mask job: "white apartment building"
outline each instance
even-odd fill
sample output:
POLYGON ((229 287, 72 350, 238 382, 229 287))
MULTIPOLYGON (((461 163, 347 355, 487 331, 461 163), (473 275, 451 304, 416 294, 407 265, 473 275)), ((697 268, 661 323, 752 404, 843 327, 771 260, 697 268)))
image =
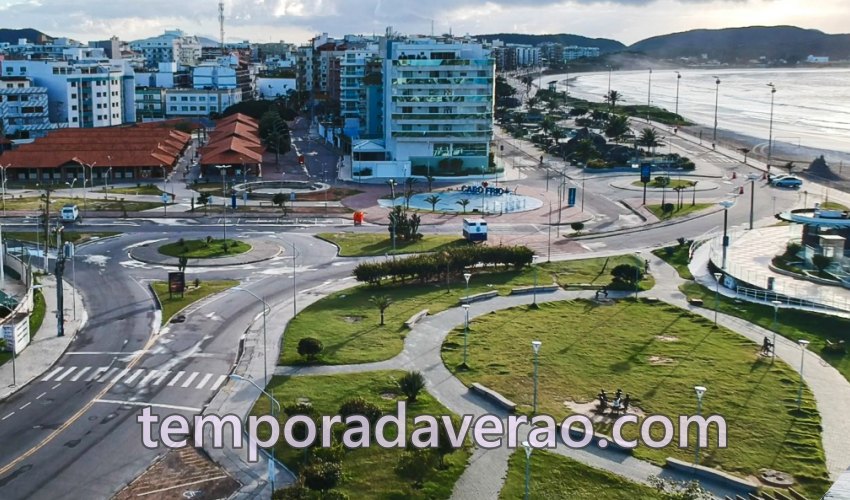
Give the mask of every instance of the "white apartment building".
POLYGON ((48 114, 48 98, 47 89, 43 87, 34 87, 28 78, 14 77, 8 78, 0 77, 0 125, 5 136, 20 139, 32 139, 45 135, 48 131, 59 128, 58 124, 51 123, 48 114))
POLYGON ((365 119, 365 99, 363 94, 364 80, 367 63, 377 56, 378 45, 371 45, 366 48, 347 50, 341 58, 340 65, 340 113, 343 119, 365 119))
POLYGON ((186 35, 182 30, 166 30, 163 35, 136 41, 130 43, 130 49, 143 55, 147 67, 157 67, 160 62, 175 62, 182 66, 196 66, 201 59, 202 53, 202 45, 196 36, 186 35))
POLYGON ((565 46, 563 49, 563 57, 564 61, 570 61, 584 57, 589 58, 595 58, 600 56, 600 48, 596 47, 565 46))
POLYGON ((52 123, 61 124, 66 123, 71 128, 86 128, 110 126, 135 121, 134 90, 134 72, 125 60, 107 60, 42 61, 34 60, 14 60, 0 61, 0 77, 29 77, 35 86, 46 88, 49 104, 49 118, 52 123))
POLYGON ((206 117, 213 113, 221 113, 228 107, 242 101, 242 91, 237 88, 232 89, 165 89, 165 116, 169 118, 176 117, 206 117))

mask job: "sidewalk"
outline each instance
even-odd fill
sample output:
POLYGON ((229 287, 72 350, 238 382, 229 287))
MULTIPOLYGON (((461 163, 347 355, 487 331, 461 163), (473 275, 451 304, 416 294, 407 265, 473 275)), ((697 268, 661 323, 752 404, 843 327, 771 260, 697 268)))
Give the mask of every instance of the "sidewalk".
POLYGON ((57 304, 55 278, 51 275, 38 278, 43 287, 41 291, 45 297, 46 311, 42 325, 37 332, 32 332, 32 342, 17 356, 15 363, 17 384, 14 388, 9 386, 13 378, 13 364, 11 360, 0 366, 0 378, 3 382, 0 388, 0 400, 5 399, 41 375, 59 359, 74 339, 78 331, 83 328, 88 319, 81 294, 76 293, 76 320, 74 320, 74 294, 72 286, 66 281, 63 288, 64 296, 65 336, 57 338, 57 329, 58 325, 56 316, 57 304))

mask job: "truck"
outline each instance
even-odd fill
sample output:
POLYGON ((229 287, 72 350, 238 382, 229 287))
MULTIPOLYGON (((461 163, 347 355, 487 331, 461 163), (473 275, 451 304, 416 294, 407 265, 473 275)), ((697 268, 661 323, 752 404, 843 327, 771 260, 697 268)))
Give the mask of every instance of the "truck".
POLYGON ((79 211, 77 205, 65 205, 62 209, 60 213, 60 218, 63 223, 71 223, 76 222, 79 218, 79 211))
POLYGON ((478 218, 463 218, 463 235, 464 239, 470 242, 480 242, 487 241, 488 230, 487 223, 484 219, 478 218))

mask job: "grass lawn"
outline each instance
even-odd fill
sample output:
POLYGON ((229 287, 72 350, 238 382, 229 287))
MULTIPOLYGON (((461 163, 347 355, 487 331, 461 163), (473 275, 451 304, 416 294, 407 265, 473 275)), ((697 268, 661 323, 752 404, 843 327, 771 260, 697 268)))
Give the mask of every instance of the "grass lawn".
POLYGON ((692 280, 694 278, 688 268, 690 247, 689 245, 680 245, 678 246, 667 247, 651 251, 653 254, 665 261, 676 269, 680 277, 684 279, 692 280), (668 253, 667 248, 672 249, 672 253, 668 253))
MULTIPOLYGON (((670 179, 669 183, 665 186, 671 191, 675 188, 679 187, 690 188, 694 186, 694 182, 692 181, 677 179, 670 179)), ((648 188, 660 188, 665 187, 655 179, 646 184, 648 188)), ((633 182, 632 185, 640 187, 643 187, 643 183, 638 180, 633 182)))
POLYGON ((685 204, 680 208, 676 208, 671 212, 666 213, 662 211, 662 207, 660 204, 656 205, 646 205, 646 208, 661 220, 666 220, 691 214, 708 208, 713 206, 713 204, 705 203, 698 203, 694 205, 685 204))
POLYGON ((845 211, 850 210, 848 207, 840 203, 834 202, 824 202, 826 203, 821 203, 820 208, 826 210, 836 210, 845 211))
MULTIPOLYGON (((70 242, 78 245, 96 239, 117 235, 123 233, 117 232, 83 232, 63 231, 62 236, 63 242, 70 242)), ((34 243, 39 241, 43 242, 43 233, 29 232, 14 232, 16 231, 7 232, 3 231, 3 235, 4 239, 8 239, 34 243)), ((51 234, 51 238, 55 239, 55 236, 51 234)))
MULTIPOLYGON (((125 210, 131 212, 148 210, 154 208, 162 208, 162 202, 119 201, 112 195, 108 201, 97 195, 88 196, 85 205, 87 211, 121 211, 125 210)), ((40 197, 29 197, 25 198, 16 198, 6 200, 6 206, 7 210, 38 210, 43 203, 40 197)), ((59 198, 51 197, 51 212, 55 214, 59 213, 64 205, 69 204, 76 204, 82 214, 84 205, 82 197, 70 198, 59 198)))
MULTIPOLYGON (((466 449, 457 451, 445 457, 446 468, 442 470, 431 469, 421 488, 414 488, 410 481, 399 476, 394 470, 403 449, 385 449, 375 445, 373 440, 371 447, 345 451, 341 462, 343 478, 337 489, 354 499, 396 499, 409 498, 418 499, 449 498, 454 485, 466 466, 470 452, 466 449)), ((379 406, 384 413, 395 413, 399 392, 394 381, 405 373, 397 371, 383 371, 359 374, 301 377, 274 377, 266 390, 273 394, 283 407, 294 404, 298 398, 307 398, 318 415, 337 415, 342 403, 351 398, 359 396, 379 406)), ((416 415, 450 415, 451 413, 426 392, 422 391, 415 402, 407 406, 407 420, 408 436, 414 427, 412 421, 416 415)), ((283 446, 277 446, 276 455, 296 473, 304 466, 305 452, 283 446)), ((258 399, 252 411, 253 415, 270 414, 269 401, 263 397, 258 399)), ((268 427, 262 426, 261 431, 268 432, 268 427)), ((392 425, 387 430, 396 430, 392 425)), ((280 415, 279 420, 283 422, 284 417, 280 415)), ((316 433, 321 437, 321 429, 316 433)))
POLYGON ((238 281, 232 280, 219 280, 215 281, 201 281, 200 287, 196 288, 188 283, 186 290, 182 297, 176 295, 171 299, 168 289, 168 284, 165 282, 153 282, 153 288, 159 299, 162 306, 162 324, 165 325, 169 322, 172 316, 187 306, 206 297, 228 289, 238 284, 238 281))
MULTIPOLYGON (((141 185, 143 186, 110 187, 107 193, 114 194, 144 195, 156 195, 158 196, 163 192, 159 187, 152 184, 141 185)), ((103 193, 105 189, 101 189, 97 192, 103 193)))
POLYGON ((392 240, 386 232, 378 233, 365 233, 341 232, 339 233, 319 233, 318 237, 336 244, 340 249, 338 254, 342 257, 374 256, 388 254, 400 254, 439 251, 450 247, 468 245, 466 241, 455 236, 441 235, 426 235, 421 239, 415 242, 406 242, 396 239, 396 250, 393 250, 392 240))
MULTIPOLYGON (((530 476, 530 498, 596 499, 615 500, 647 500, 651 499, 672 500, 670 496, 657 491, 649 486, 632 482, 610 472, 588 466, 564 456, 544 450, 534 450, 531 455, 530 476)), ((500 499, 511 500, 522 498, 524 494, 526 458, 524 450, 520 449, 511 454, 506 481, 500 494, 500 499)))
MULTIPOLYGON (((387 284, 380 287, 361 286, 333 294, 311 305, 295 317, 287 326, 281 364, 302 364, 306 361, 296 353, 298 341, 305 337, 318 337, 324 343, 324 351, 316 362, 320 364, 339 364, 362 363, 389 359, 401 351, 406 330, 403 323, 416 313, 427 308, 432 315, 457 305, 460 298, 466 295, 465 284, 462 277, 457 276, 451 285, 451 291, 447 292, 445 283, 415 284, 387 284), (381 327, 379 310, 369 301, 371 296, 387 295, 394 301, 385 312, 385 325, 381 327)), ((624 261, 638 262, 633 256, 556 262, 538 265, 538 285, 581 283, 594 283, 597 287, 610 283, 612 263, 624 261)), ((534 285, 534 270, 527 268, 521 271, 508 271, 492 273, 474 272, 469 284, 469 294, 495 290, 505 295, 512 287, 534 285)), ((654 284, 650 276, 641 285, 646 290, 654 284)))
MULTIPOLYGON (((724 328, 714 329, 711 321, 673 306, 627 300, 606 306, 584 301, 541 304, 537 311, 523 306, 477 318, 470 323, 468 369, 457 370, 462 361, 463 327, 452 332, 443 346, 443 361, 466 384, 479 382, 517 403, 519 412, 530 413, 532 400, 532 339, 542 341, 539 365, 539 412, 561 419, 573 412, 564 402, 592 403, 601 388, 610 394, 618 388, 631 395, 633 405, 649 415, 693 415, 696 404, 693 386, 704 385, 709 389, 703 400, 703 415, 717 414, 726 418, 729 449, 716 449, 716 433, 712 433, 708 448, 701 451, 701 464, 744 476, 755 475, 763 466, 790 473, 799 481, 801 492, 818 499, 829 486, 821 440, 819 415, 811 393, 804 388, 802 412, 795 411, 799 376, 780 360, 773 363, 758 356, 759 346, 724 328)), ((660 450, 638 446, 634 456, 660 464, 669 456, 691 461, 694 451, 674 445, 660 450)), ((597 424, 597 431, 610 433, 610 424, 597 424)), ((636 435, 637 427, 626 427, 624 434, 636 435)))
POLYGON ((239 240, 228 239, 226 251, 223 246, 225 240, 217 239, 213 239, 208 244, 206 240, 186 240, 184 246, 177 242, 163 245, 158 248, 159 253, 174 257, 203 258, 214 258, 230 256, 241 254, 250 251, 252 247, 248 244, 239 240))

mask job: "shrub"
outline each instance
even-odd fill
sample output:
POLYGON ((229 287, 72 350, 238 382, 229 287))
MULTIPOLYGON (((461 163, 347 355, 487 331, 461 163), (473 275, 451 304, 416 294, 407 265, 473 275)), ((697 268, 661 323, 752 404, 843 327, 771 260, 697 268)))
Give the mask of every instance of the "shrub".
POLYGON ((409 402, 415 402, 417 397, 421 390, 425 388, 425 378, 420 372, 416 371, 407 372, 407 373, 399 379, 398 386, 402 393, 406 395, 409 402))
POLYGON ((784 256, 789 259, 796 258, 797 254, 802 250, 802 246, 797 243, 788 243, 785 252, 784 256))
POLYGON ((207 247, 208 246, 210 246, 214 238, 213 237, 208 235, 205 239, 207 247))
POLYGON ((577 232, 578 232, 584 229, 585 225, 583 222, 574 222, 570 224, 571 229, 572 229, 577 232))
POLYGON ((666 203, 662 205, 662 212, 667 213, 674 212, 672 211, 676 208, 675 207, 673 203, 666 203))
POLYGON ((381 417, 382 412, 378 406, 368 401, 361 397, 355 397, 344 402, 341 406, 338 413, 345 420, 348 416, 355 415, 360 415, 364 416, 372 423, 376 422, 381 417))
POLYGON ((679 246, 683 246, 686 244, 687 240, 683 237, 679 237, 678 239, 677 237, 677 241, 679 245, 679 246))
POLYGON ((310 337, 305 337, 300 340, 297 347, 298 354, 305 357, 309 360, 314 360, 323 350, 323 343, 318 339, 310 337))
POLYGON ((819 271, 823 271, 832 264, 833 260, 832 258, 821 254, 817 254, 812 257, 812 263, 819 271))
POLYGON ((331 462, 317 462, 304 469, 303 473, 304 483, 307 487, 313 490, 324 491, 332 489, 338 485, 342 477, 341 467, 339 463, 331 462))
POLYGON ((635 286, 642 276, 642 273, 639 267, 629 264, 619 264, 612 269, 611 274, 615 282, 623 283, 628 285, 635 286))
POLYGON ((333 490, 322 493, 322 500, 349 500, 349 496, 341 491, 336 490, 333 490))
POLYGON ((403 451, 394 470, 402 477, 411 480, 416 488, 421 487, 424 480, 433 468, 433 455, 429 450, 423 449, 403 451))
POLYGON ((337 443, 330 447, 319 446, 312 449, 313 461, 340 463, 344 457, 345 453, 345 449, 342 445, 337 443))
POLYGON ((288 487, 275 490, 272 495, 272 500, 308 500, 310 496, 310 492, 302 483, 297 483, 288 487))
POLYGON ((195 278, 194 283, 195 288, 199 288, 201 284, 201 280, 199 278, 195 278))

